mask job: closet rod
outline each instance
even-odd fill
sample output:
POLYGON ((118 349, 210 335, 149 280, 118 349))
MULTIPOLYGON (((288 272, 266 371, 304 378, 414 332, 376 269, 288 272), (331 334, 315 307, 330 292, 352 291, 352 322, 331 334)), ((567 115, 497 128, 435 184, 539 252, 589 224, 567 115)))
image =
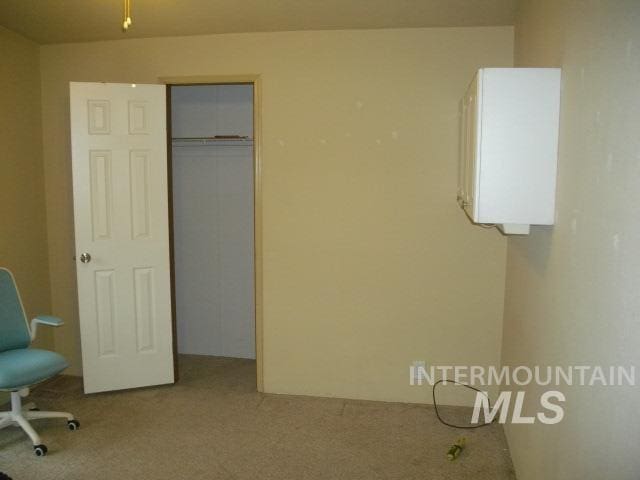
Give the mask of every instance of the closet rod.
POLYGON ((172 143, 173 147, 213 146, 240 147, 253 146, 253 139, 246 136, 241 137, 239 136, 230 137, 232 136, 224 137, 219 136, 215 137, 186 137, 172 138, 172 143))
POLYGON ((231 135, 227 136, 218 135, 211 137, 173 137, 172 140, 177 141, 252 141, 253 139, 248 136, 231 135))

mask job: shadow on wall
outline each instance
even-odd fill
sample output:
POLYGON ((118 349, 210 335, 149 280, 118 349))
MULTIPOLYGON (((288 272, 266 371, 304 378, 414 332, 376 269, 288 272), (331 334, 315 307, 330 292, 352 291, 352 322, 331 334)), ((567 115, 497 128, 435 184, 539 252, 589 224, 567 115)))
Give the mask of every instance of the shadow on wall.
POLYGON ((532 227, 529 235, 523 236, 510 236, 508 239, 508 247, 510 251, 525 259, 527 263, 538 274, 542 274, 546 271, 549 260, 554 230, 554 226, 537 225, 532 227))

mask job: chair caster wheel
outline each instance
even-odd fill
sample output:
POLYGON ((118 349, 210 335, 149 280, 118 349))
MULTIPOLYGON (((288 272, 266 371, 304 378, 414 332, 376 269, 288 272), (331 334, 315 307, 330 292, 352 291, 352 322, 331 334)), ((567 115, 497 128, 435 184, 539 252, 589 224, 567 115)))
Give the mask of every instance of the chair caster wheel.
POLYGON ((34 453, 37 455, 35 456, 41 457, 46 455, 48 450, 46 446, 44 444, 40 444, 33 447, 34 449, 34 453))
POLYGON ((30 408, 29 411, 40 411, 40 408, 36 407, 32 407, 34 408, 30 408))
POLYGON ((71 420, 67 422, 67 426, 70 431, 75 431, 79 429, 80 427, 80 423, 76 420, 71 420))

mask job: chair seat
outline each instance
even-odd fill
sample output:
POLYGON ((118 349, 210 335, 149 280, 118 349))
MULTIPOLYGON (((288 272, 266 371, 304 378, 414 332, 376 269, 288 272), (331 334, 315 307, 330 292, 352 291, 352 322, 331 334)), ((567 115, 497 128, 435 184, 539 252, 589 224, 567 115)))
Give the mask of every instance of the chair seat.
POLYGON ((0 390, 10 390, 32 385, 47 379, 59 373, 69 366, 66 360, 60 355, 51 351, 29 348, 4 351, 0 353, 0 390))

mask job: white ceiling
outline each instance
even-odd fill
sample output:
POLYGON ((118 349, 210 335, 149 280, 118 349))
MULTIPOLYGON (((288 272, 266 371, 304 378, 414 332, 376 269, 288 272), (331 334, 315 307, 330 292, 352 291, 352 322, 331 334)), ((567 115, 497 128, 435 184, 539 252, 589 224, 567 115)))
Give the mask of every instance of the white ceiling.
POLYGON ((127 34, 121 31, 123 0, 0 0, 0 24, 40 44, 148 37, 224 33, 304 30, 474 26, 513 25, 516 0, 131 0, 133 24, 127 34))

